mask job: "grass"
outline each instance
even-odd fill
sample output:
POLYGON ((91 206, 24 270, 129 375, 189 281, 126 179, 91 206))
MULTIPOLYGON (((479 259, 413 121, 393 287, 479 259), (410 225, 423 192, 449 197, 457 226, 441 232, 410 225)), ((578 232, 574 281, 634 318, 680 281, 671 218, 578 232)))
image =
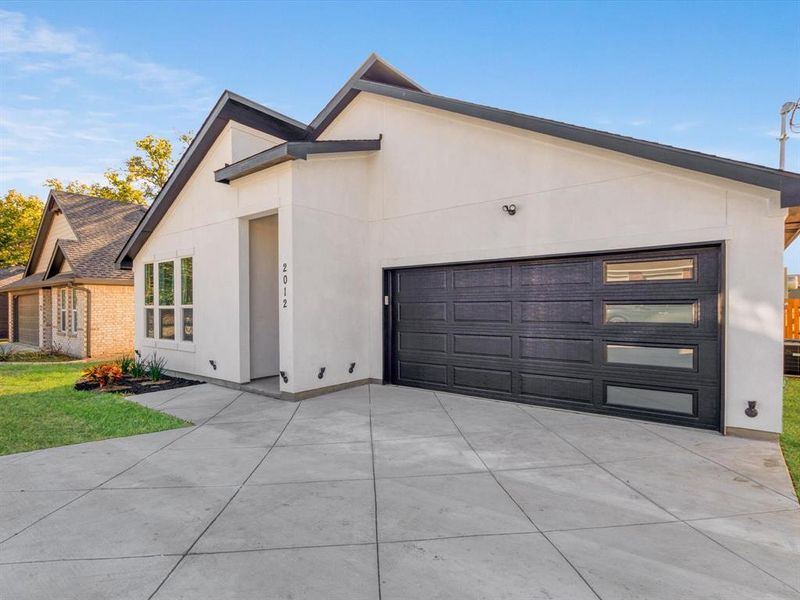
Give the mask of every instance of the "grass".
POLYGON ((800 497, 800 379, 794 378, 784 378, 783 432, 780 441, 783 452, 796 492, 800 497))
POLYGON ((182 427, 188 424, 179 419, 142 406, 117 394, 77 391, 72 387, 86 364, 57 364, 35 365, 0 363, 0 455, 22 452, 37 449, 166 430, 182 427))
POLYGON ((26 351, 20 351, 4 356, 0 356, 0 362, 17 363, 44 362, 63 362, 76 360, 75 357, 57 353, 26 351))

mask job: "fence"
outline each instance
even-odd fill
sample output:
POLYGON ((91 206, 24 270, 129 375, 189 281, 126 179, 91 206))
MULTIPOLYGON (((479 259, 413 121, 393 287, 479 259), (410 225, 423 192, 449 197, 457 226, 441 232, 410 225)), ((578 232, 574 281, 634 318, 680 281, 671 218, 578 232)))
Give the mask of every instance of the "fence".
POLYGON ((784 303, 784 339, 789 340, 800 340, 800 298, 787 298, 784 303))

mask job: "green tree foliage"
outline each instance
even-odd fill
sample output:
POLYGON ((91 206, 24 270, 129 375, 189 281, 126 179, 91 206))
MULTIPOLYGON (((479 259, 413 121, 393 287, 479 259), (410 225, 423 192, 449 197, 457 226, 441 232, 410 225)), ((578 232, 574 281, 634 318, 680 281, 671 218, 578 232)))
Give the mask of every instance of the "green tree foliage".
MULTIPOLYGON (((172 142, 168 139, 149 135, 135 142, 138 153, 129 158, 122 169, 109 169, 104 174, 105 182, 89 184, 77 181, 73 181, 65 183, 55 178, 48 179, 44 185, 55 190, 96 196, 113 200, 125 201, 145 205, 153 200, 166 182, 175 164, 172 142)), ((179 140, 186 147, 191 141, 192 135, 188 133, 180 136, 179 140)))
POLYGON ((36 235, 43 208, 43 202, 35 195, 26 196, 11 188, 0 200, 0 267, 26 264, 36 235))

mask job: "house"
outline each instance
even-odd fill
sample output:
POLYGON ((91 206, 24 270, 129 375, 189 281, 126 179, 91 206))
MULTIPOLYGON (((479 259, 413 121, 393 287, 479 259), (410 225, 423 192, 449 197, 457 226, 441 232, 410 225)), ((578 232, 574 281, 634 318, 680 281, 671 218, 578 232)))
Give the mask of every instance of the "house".
MULTIPOLYGON (((9 338, 8 299, 8 292, 0 292, 0 340, 6 340, 9 338)), ((8 267, 0 268, 0 289, 9 284, 21 278, 25 269, 25 266, 10 266, 8 267)))
POLYGON ((80 358, 106 356, 132 351, 134 338, 133 273, 116 267, 115 258, 144 213, 144 207, 128 203, 64 192, 50 191, 29 260, 21 279, 2 288, 9 296, 10 339, 46 350, 53 350, 80 358))
POLYGON ((166 357, 172 370, 239 385, 275 376, 283 398, 295 399, 369 381, 390 383, 705 428, 772 436, 781 429, 782 256, 784 247, 800 232, 800 175, 434 95, 373 54, 308 125, 227 91, 219 99, 168 181, 120 253, 117 265, 135 272, 136 348, 166 357))

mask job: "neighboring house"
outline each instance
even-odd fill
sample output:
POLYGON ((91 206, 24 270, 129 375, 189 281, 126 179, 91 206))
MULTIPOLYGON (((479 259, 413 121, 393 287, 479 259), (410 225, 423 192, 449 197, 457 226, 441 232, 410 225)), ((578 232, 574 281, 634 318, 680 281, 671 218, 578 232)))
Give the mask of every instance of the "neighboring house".
POLYGON ((9 316, 12 340, 78 357, 94 357, 132 351, 134 338, 133 277, 131 271, 118 269, 113 261, 144 213, 144 208, 137 205, 76 194, 52 191, 48 197, 28 264, 25 269, 23 278, 3 288, 9 295, 9 316))
MULTIPOLYGON (((5 340, 9 338, 8 299, 8 292, 0 292, 0 340, 5 340)), ((9 284, 21 278, 25 270, 25 266, 11 266, 9 267, 0 268, 0 289, 9 284)))
POLYGON ((775 431, 781 430, 782 250, 799 229, 800 175, 432 95, 373 55, 308 126, 229 92, 224 93, 117 260, 136 274, 136 346, 144 353, 158 352, 175 371, 237 383, 281 374, 280 391, 289 399, 372 380, 706 428, 775 431), (746 416, 747 401, 757 401, 758 417, 746 416))

